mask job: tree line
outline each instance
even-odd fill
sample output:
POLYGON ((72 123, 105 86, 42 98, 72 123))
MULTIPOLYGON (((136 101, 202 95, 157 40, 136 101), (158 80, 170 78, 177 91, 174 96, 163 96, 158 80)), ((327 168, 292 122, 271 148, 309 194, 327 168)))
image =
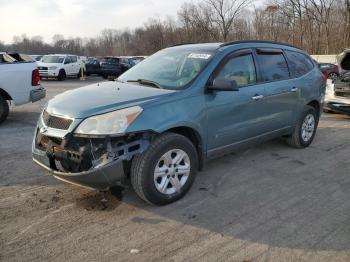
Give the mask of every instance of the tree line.
POLYGON ((340 52, 345 48, 350 48, 350 0, 268 0, 260 7, 254 7, 254 0, 203 0, 199 2, 185 2, 178 11, 177 16, 162 20, 155 18, 151 18, 141 27, 130 30, 105 29, 98 36, 89 38, 66 38, 58 34, 53 36, 52 43, 45 43, 42 37, 38 36, 29 38, 25 35, 15 36, 12 44, 6 45, 0 42, 0 51, 14 51, 32 54, 65 53, 71 53, 90 56, 119 55, 149 55, 165 47, 183 43, 216 42, 244 40, 269 40, 289 43, 304 49, 311 54, 335 54, 340 52))

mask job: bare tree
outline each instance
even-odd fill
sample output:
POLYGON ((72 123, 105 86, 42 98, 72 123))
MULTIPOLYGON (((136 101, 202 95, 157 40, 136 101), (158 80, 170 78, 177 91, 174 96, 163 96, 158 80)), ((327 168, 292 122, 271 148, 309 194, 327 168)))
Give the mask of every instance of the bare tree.
POLYGON ((218 27, 223 41, 227 41, 227 38, 232 27, 234 21, 240 13, 254 2, 254 0, 204 0, 208 4, 202 8, 210 10, 211 15, 211 19, 216 25, 218 27))
POLYGON ((29 37, 25 34, 13 37, 13 43, 9 45, 0 43, 0 51, 17 51, 32 54, 63 53, 70 53, 83 54, 91 56, 120 55, 149 55, 165 47, 175 44, 190 42, 206 42, 251 39, 272 40, 290 43, 303 48, 312 54, 331 53, 338 53, 345 47, 350 47, 350 0, 265 0, 264 5, 252 10, 247 8, 254 0, 203 0, 196 3, 190 2, 184 3, 178 12, 177 20, 170 17, 166 19, 153 18, 148 20, 144 25, 132 30, 105 29, 98 36, 84 39, 77 37, 68 39, 58 34, 54 35, 51 44, 46 44, 40 36, 29 37))

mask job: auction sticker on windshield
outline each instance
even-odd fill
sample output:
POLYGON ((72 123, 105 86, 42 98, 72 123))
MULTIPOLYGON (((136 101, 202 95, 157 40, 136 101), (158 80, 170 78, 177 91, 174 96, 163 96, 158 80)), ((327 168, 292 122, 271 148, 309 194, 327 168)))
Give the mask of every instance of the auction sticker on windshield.
POLYGON ((193 53, 192 53, 188 55, 188 58, 201 59, 206 59, 210 58, 211 55, 209 54, 193 53))

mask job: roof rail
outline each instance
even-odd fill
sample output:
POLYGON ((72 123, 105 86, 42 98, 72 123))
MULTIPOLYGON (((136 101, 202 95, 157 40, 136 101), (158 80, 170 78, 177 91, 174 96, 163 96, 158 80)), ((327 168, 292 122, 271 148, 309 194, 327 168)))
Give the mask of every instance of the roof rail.
POLYGON ((260 43, 275 44, 287 46, 302 50, 301 48, 297 47, 287 43, 271 41, 261 40, 244 40, 240 41, 233 41, 224 43, 219 46, 222 47, 227 46, 235 44, 250 43, 260 43))
POLYGON ((193 42, 189 42, 185 43, 180 43, 168 46, 169 47, 173 47, 185 45, 194 44, 193 42))

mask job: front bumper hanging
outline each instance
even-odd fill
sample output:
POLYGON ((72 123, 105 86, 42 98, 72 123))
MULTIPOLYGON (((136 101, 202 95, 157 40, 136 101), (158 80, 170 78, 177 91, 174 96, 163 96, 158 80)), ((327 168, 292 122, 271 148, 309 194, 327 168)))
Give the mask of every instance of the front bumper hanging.
POLYGON ((134 155, 142 152, 149 146, 149 139, 143 135, 129 135, 121 137, 111 137, 107 136, 102 138, 76 137, 70 134, 63 138, 52 137, 47 134, 42 134, 38 128, 34 137, 32 145, 33 161, 47 170, 56 178, 70 183, 90 188, 101 190, 105 190, 116 185, 125 177, 128 172, 127 168, 128 166, 126 162, 130 161, 134 155))

